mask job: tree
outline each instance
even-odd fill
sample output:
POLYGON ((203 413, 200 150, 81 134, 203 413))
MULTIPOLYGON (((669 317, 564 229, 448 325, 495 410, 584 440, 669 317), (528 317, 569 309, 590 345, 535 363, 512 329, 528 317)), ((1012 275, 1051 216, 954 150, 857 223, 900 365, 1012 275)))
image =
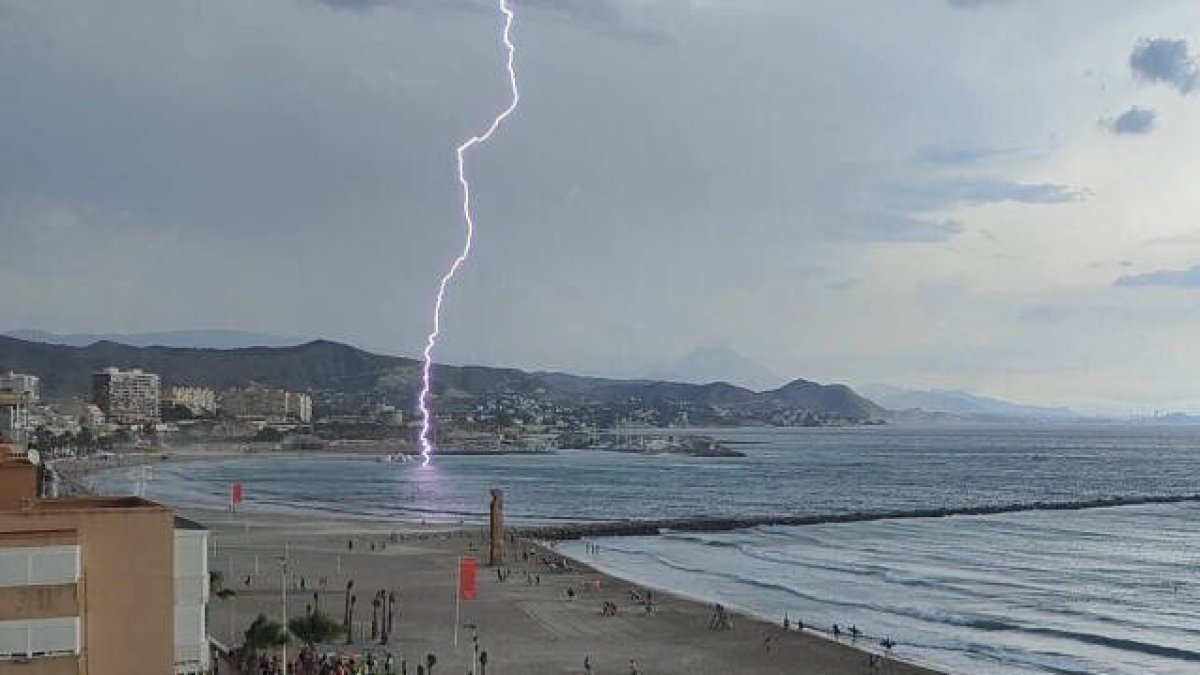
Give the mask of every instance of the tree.
POLYGON ((318 643, 331 643, 345 632, 345 628, 317 608, 304 617, 298 617, 291 620, 288 625, 291 632, 308 646, 312 647, 318 643))
POLYGON ((244 633, 243 656, 243 672, 253 668, 258 652, 283 646, 289 642, 289 637, 285 628, 278 623, 269 619, 264 614, 259 614, 244 633))

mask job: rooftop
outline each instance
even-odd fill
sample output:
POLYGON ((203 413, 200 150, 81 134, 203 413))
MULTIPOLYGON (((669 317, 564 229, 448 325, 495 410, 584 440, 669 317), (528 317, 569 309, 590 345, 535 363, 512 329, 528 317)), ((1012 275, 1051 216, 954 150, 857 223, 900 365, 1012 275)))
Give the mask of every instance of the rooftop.
POLYGON ((175 529, 180 530, 203 530, 207 532, 208 528, 195 521, 176 515, 175 518, 175 529))
POLYGON ((142 498, 129 496, 106 497, 98 496, 40 499, 34 501, 28 506, 28 510, 48 512, 75 511, 116 510, 122 509, 157 510, 170 510, 165 506, 142 498))

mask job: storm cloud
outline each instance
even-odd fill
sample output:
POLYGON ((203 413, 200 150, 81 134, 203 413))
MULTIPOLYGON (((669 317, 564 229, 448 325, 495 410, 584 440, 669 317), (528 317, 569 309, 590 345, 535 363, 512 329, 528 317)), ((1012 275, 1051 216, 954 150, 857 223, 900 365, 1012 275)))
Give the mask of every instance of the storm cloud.
POLYGON ((1129 65, 1138 78, 1151 83, 1162 83, 1174 88, 1184 95, 1191 93, 1195 87, 1200 74, 1196 62, 1190 53, 1186 39, 1150 38, 1143 38, 1137 44, 1129 59, 1129 65))
POLYGON ((1134 106, 1111 121, 1110 127, 1113 133, 1120 135, 1141 135, 1149 133, 1153 130, 1157 119, 1157 114, 1156 110, 1134 106))
POLYGON ((1116 280, 1115 285, 1128 287, 1151 286, 1160 286, 1191 289, 1200 288, 1200 264, 1189 269, 1179 270, 1158 270, 1139 274, 1122 276, 1116 280))
MULTIPOLYGON (((1063 0, 1057 3, 714 0, 513 0, 522 105, 493 139, 468 157, 477 226, 475 246, 447 298, 439 359, 604 374, 642 374, 703 344, 726 344, 788 377, 977 389, 1008 395, 1118 398, 1144 384, 1156 352, 1130 356, 1120 348, 1139 337, 1135 324, 1087 331, 1089 319, 1066 318, 1050 327, 1012 320, 1030 305, 1070 306, 1089 292, 1124 307, 1180 300, 1174 294, 1113 292, 1114 277, 1130 269, 1087 267, 1091 261, 1129 258, 1168 268, 1170 247, 1137 248, 1192 227, 1200 149, 1181 125, 1155 125, 1151 143, 1115 143, 1086 122, 1154 95, 1124 76, 1103 91, 1080 70, 1124 69, 1133 24, 1144 36, 1200 19, 1200 10, 1172 4, 1153 16, 1123 0, 1063 0), (1121 363, 1117 387, 1095 387, 1088 364, 1121 363), (1043 50, 1046 39, 1071 48, 1043 50)), ((8 0, 0 14, 0 236, 0 329, 119 333, 211 327, 330 338, 396 354, 417 355, 429 328, 431 295, 464 237, 453 151, 508 101, 498 17, 492 0, 107 0, 8 0)), ((1137 76, 1183 90, 1194 86, 1190 51, 1146 45, 1137 76)), ((1154 309, 1177 322, 1160 333, 1200 339, 1200 313, 1154 309)), ((1184 114, 1150 98, 1164 117, 1184 114)))

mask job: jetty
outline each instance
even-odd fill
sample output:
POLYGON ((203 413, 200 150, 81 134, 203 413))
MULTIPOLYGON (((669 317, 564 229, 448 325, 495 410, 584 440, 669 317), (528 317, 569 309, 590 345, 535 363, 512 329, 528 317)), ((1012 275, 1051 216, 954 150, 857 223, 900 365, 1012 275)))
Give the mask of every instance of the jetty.
POLYGON ((1068 511, 1127 506, 1200 502, 1200 493, 1186 495, 1120 496, 1061 502, 1041 501, 976 506, 798 515, 703 516, 587 522, 517 527, 510 528, 516 536, 545 541, 568 540, 597 537, 636 536, 652 536, 672 531, 683 532, 715 532, 765 526, 800 526, 905 519, 992 515, 1036 511, 1068 511))

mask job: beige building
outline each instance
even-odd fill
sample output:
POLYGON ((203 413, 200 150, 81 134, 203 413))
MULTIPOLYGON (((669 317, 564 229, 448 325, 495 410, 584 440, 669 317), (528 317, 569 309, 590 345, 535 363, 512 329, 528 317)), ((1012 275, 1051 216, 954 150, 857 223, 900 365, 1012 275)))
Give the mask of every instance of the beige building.
POLYGON ((308 394, 292 392, 280 389, 253 386, 223 392, 220 399, 220 408, 224 414, 243 419, 256 419, 281 422, 287 421, 310 422, 312 417, 312 399, 308 394))
POLYGON ((135 497, 96 497, 61 499, 37 499, 36 467, 24 461, 0 462, 0 675, 155 675, 203 672, 208 664, 203 604, 207 596, 207 533, 190 522, 179 526, 171 509, 135 497))
POLYGON ((160 421, 160 383, 159 376, 136 369, 125 371, 111 367, 93 373, 93 401, 104 413, 110 423, 137 425, 149 423, 156 423, 160 421))
POLYGON ((215 392, 211 389, 204 387, 173 386, 168 388, 163 398, 165 404, 182 406, 188 408, 193 414, 202 415, 215 413, 217 409, 217 400, 215 392))

